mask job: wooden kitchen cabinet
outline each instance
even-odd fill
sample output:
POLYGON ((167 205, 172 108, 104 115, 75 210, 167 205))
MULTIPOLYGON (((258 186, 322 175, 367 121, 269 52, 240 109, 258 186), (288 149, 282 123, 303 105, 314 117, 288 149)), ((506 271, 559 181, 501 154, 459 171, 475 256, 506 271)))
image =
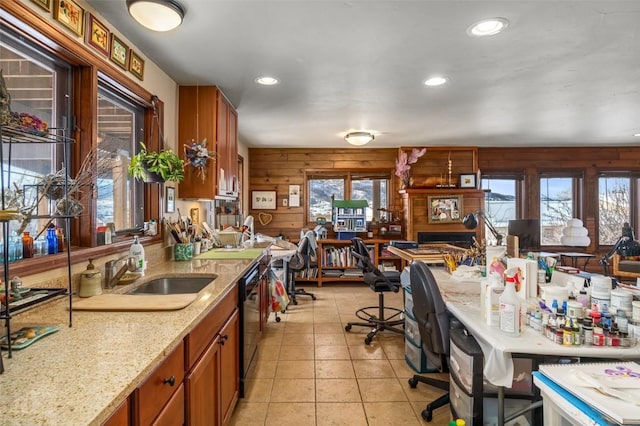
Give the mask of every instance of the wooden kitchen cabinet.
POLYGON ((179 198, 192 198, 211 199, 219 195, 234 197, 238 196, 237 135, 237 113, 234 107, 216 86, 179 86, 179 111, 178 128, 179 146, 190 144, 192 140, 200 141, 206 138, 208 152, 215 153, 214 157, 208 162, 204 179, 198 174, 196 169, 188 165, 185 168, 185 179, 179 185, 178 194, 179 198))
POLYGON ((239 396, 239 319, 238 310, 236 309, 226 323, 215 336, 201 357, 188 374, 185 381, 187 408, 187 424, 191 426, 224 424, 229 420, 239 396))
MULTIPOLYGON (((184 420, 184 402, 180 404, 173 399, 174 395, 183 395, 176 392, 182 392, 182 384, 185 373, 184 363, 185 351, 184 343, 182 341, 133 393, 134 409, 134 425, 152 425, 157 421, 161 424, 165 424, 166 419, 181 419, 181 422, 173 424, 182 424, 184 420)), ((184 396, 175 398, 184 400, 184 396)))
POLYGON ((120 405, 111 415, 106 421, 102 423, 102 426, 125 426, 129 425, 130 408, 129 399, 127 399, 120 404, 120 405))
POLYGON ((188 372, 185 381, 186 425, 219 425, 225 423, 232 413, 239 396, 239 333, 238 290, 234 289, 224 296, 216 306, 185 338, 187 367, 188 372))

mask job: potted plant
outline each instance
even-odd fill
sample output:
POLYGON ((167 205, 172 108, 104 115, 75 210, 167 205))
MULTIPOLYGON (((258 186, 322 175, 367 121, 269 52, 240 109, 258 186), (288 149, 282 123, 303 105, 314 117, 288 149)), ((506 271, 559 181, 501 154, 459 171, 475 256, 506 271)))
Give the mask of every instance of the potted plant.
POLYGON ((184 168, 184 161, 170 150, 164 149, 159 152, 149 152, 143 142, 140 142, 142 149, 136 154, 132 156, 128 169, 129 174, 134 178, 148 182, 162 182, 166 181, 181 182, 184 178, 183 170, 184 168))

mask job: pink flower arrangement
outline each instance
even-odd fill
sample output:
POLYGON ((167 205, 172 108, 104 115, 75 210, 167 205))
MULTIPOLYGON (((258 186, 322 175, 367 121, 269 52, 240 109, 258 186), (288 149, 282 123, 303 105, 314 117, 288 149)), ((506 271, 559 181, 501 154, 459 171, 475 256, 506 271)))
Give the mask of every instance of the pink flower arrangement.
POLYGON ((421 156, 422 157, 426 152, 426 148, 419 149, 414 147, 408 155, 406 151, 401 151, 399 158, 396 159, 395 164, 396 166, 395 171, 395 175, 401 178, 404 187, 409 186, 410 180, 410 176, 409 172, 411 168, 411 164, 415 164, 421 156))

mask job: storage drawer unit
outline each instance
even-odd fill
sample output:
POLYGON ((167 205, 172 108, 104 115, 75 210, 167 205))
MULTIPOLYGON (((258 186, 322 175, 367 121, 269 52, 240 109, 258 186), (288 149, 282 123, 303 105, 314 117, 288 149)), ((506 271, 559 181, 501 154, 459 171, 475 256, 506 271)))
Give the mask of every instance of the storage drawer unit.
POLYGON ((463 329, 453 328, 450 332, 450 360, 449 364, 450 376, 450 397, 451 409, 455 416, 464 420, 471 425, 483 425, 483 353, 476 340, 463 329))
POLYGON ((410 341, 415 345, 413 346, 421 347, 422 345, 421 335, 420 334, 417 321, 414 319, 413 314, 407 311, 405 314, 405 338, 410 341))
POLYGON ((426 358, 421 346, 417 346, 412 343, 408 338, 405 338, 405 359, 408 364, 412 369, 418 373, 427 373, 427 363, 426 358))

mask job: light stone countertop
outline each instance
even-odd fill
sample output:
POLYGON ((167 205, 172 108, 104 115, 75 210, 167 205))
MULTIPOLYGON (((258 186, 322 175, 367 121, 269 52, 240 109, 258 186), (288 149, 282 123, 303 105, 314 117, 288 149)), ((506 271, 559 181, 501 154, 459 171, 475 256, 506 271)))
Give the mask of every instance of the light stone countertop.
MULTIPOLYGON (((60 325, 60 330, 37 341, 25 349, 12 351, 12 358, 8 359, 8 351, 2 351, 5 372, 0 375, 0 425, 90 425, 102 423, 131 393, 164 358, 215 305, 225 294, 234 289, 237 281, 254 261, 250 260, 196 260, 188 262, 169 261, 149 266, 141 282, 157 275, 176 274, 218 274, 217 278, 198 294, 197 300, 185 308, 177 311, 121 312, 72 311, 73 326, 69 327, 69 301, 67 297, 14 316, 11 321, 12 333, 26 326, 44 325, 49 326, 60 325)), ((114 292, 123 292, 139 284, 135 282, 127 286, 119 286, 114 292)))

